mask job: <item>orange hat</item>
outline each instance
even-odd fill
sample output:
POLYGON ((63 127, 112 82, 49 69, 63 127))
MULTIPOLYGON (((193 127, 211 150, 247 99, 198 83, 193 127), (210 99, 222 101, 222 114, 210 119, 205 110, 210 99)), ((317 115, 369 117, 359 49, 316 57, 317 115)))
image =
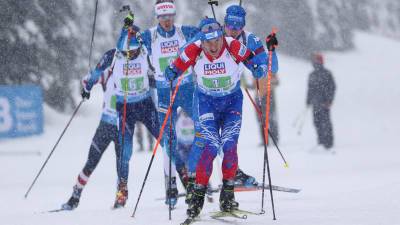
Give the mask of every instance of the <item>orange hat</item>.
POLYGON ((324 64, 324 59, 322 54, 318 53, 314 53, 312 56, 312 59, 311 59, 313 63, 319 64, 322 65, 324 64))

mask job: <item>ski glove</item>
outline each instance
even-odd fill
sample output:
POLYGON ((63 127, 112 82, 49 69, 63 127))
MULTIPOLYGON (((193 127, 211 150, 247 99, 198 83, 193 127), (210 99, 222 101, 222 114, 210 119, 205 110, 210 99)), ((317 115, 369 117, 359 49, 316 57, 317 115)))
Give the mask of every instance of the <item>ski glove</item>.
POLYGON ((266 44, 269 51, 274 51, 276 46, 278 45, 278 41, 276 37, 276 34, 272 33, 268 35, 266 39, 266 44))
POLYGON ((89 99, 90 97, 90 92, 88 92, 83 88, 82 87, 81 93, 82 99, 89 99))
POLYGON ((267 72, 267 66, 265 65, 261 65, 256 67, 255 68, 253 71, 253 76, 258 79, 264 77, 267 72))
POLYGON ((174 68, 172 66, 168 66, 165 71, 164 74, 167 80, 172 81, 178 77, 178 75, 174 68))
POLYGON ((129 13, 124 20, 124 27, 127 27, 125 28, 132 26, 133 24, 134 19, 132 18, 134 18, 132 14, 133 13, 129 13))

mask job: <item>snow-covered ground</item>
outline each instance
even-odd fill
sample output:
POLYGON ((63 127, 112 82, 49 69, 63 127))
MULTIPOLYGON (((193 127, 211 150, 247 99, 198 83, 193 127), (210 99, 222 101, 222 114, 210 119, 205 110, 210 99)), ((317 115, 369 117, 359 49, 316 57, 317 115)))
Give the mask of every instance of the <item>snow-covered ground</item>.
MULTIPOLYGON (((294 119, 304 109, 307 78, 312 68, 308 62, 280 55, 280 85, 277 91, 281 141, 280 146, 291 166, 286 169, 274 148, 269 148, 273 184, 303 189, 297 194, 274 192, 277 220, 273 222, 268 191, 265 200, 266 214, 262 216, 251 216, 246 220, 229 219, 235 224, 336 225, 400 225, 400 156, 398 140, 400 132, 400 90, 399 61, 400 43, 385 38, 357 32, 355 39, 356 49, 345 53, 326 53, 326 66, 333 71, 337 85, 337 92, 332 115, 334 126, 336 154, 312 154, 308 151, 317 143, 310 112, 307 116, 302 134, 298 135, 292 125, 294 119)), ((0 155, 0 225, 25 225, 66 224, 70 225, 153 224, 179 224, 185 217, 186 206, 181 199, 173 213, 173 220, 168 222, 168 209, 162 201, 155 201, 156 197, 164 196, 164 180, 162 172, 162 158, 158 151, 135 218, 130 217, 151 155, 147 153, 134 153, 130 164, 129 199, 126 209, 111 210, 116 186, 115 158, 112 145, 106 152, 83 193, 80 205, 75 211, 49 214, 40 212, 57 208, 69 198, 76 178, 86 159, 89 146, 100 116, 102 94, 100 88, 96 88, 89 102, 85 103, 27 199, 22 197, 70 116, 58 114, 45 107, 45 133, 37 137, 0 141, 0 151, 41 151, 41 156, 30 155, 22 156, 0 155)), ((244 118, 239 147, 239 160, 241 168, 261 181, 263 148, 259 146, 260 138, 253 108, 246 97, 244 105, 244 118)), ((235 195, 242 209, 259 212, 261 204, 261 192, 248 192, 235 195)), ((218 208, 217 203, 206 203, 202 213, 202 220, 196 224, 224 224, 208 217, 208 212, 218 208)), ((214 185, 218 177, 218 171, 213 172, 214 185)))

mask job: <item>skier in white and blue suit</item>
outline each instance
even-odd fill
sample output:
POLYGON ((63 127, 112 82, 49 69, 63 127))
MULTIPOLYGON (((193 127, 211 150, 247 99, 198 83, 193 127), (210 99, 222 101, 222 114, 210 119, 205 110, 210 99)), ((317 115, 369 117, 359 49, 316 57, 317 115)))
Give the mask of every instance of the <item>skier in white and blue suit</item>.
POLYGON ((78 206, 81 194, 91 175, 100 161, 103 154, 111 142, 114 142, 117 165, 117 171, 119 167, 118 164, 118 156, 120 155, 120 151, 118 139, 116 103, 116 97, 114 93, 114 84, 110 77, 112 74, 110 70, 110 66, 105 62, 112 58, 115 52, 115 48, 106 52, 103 57, 97 68, 106 68, 103 70, 95 70, 86 75, 82 81, 83 85, 82 98, 89 99, 90 95, 88 90, 86 88, 88 83, 91 82, 92 87, 95 83, 101 83, 104 93, 101 119, 91 143, 87 160, 84 167, 77 177, 76 183, 73 188, 73 192, 68 202, 62 205, 63 210, 73 210, 78 206), (101 75, 95 80, 91 79, 95 76, 98 76, 101 75))
MULTIPOLYGON (((166 68, 173 60, 177 58, 179 49, 185 45, 189 41, 199 32, 198 28, 193 26, 183 26, 174 24, 176 9, 172 1, 167 1, 157 1, 155 7, 155 11, 158 21, 158 25, 147 30, 142 33, 143 40, 149 51, 152 64, 155 70, 155 76, 158 99, 159 120, 161 124, 164 120, 168 108, 170 104, 170 93, 171 95, 170 82, 164 77, 164 72, 166 68)), ((167 121, 163 135, 162 141, 164 145, 164 170, 166 185, 166 205, 170 200, 172 205, 175 205, 177 200, 176 175, 176 170, 185 188, 187 181, 187 173, 184 160, 177 153, 177 141, 175 127, 177 116, 177 108, 180 107, 192 118, 192 112, 194 85, 193 81, 192 70, 188 69, 185 74, 180 86, 174 102, 171 114, 172 120, 173 137, 170 137, 169 127, 170 120, 167 121), (171 190, 168 190, 169 160, 170 153, 169 139, 172 138, 171 144, 173 165, 171 176, 172 176, 172 183, 171 190)), ((172 83, 173 91, 178 80, 175 79, 172 83)))
POLYGON ((149 64, 147 58, 147 50, 141 43, 139 28, 131 24, 125 24, 126 29, 123 30, 122 34, 117 43, 117 50, 113 50, 106 53, 103 58, 84 85, 84 92, 89 93, 93 86, 100 77, 101 73, 107 68, 111 67, 112 75, 110 78, 113 82, 115 92, 118 130, 118 140, 121 150, 118 156, 118 190, 114 207, 117 208, 124 206, 128 197, 128 191, 127 186, 129 170, 129 163, 132 153, 132 144, 135 122, 139 121, 143 123, 154 137, 157 138, 159 134, 159 130, 158 113, 151 97, 148 72, 149 68, 149 64))

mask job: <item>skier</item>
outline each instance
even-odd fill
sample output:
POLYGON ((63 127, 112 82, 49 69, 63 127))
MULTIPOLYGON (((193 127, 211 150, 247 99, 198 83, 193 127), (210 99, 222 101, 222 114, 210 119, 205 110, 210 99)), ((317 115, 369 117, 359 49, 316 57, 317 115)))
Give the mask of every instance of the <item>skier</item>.
MULTIPOLYGON (((226 10, 226 14, 224 18, 224 32, 227 37, 231 37, 237 39, 251 51, 255 53, 255 57, 260 60, 264 60, 268 57, 261 41, 257 36, 250 32, 244 30, 246 23, 246 12, 242 6, 236 5, 231 5, 226 10)), ((235 185, 242 185, 246 186, 257 185, 257 182, 254 177, 250 176, 245 173, 239 168, 235 180, 235 185)), ((276 42, 276 37, 270 37, 268 45, 272 45, 275 40, 276 42)), ((277 57, 275 52, 273 52, 273 58, 277 63, 277 57)), ((260 80, 260 83, 266 82, 266 80, 260 80)))
POLYGON ((147 52, 140 42, 140 37, 139 28, 131 23, 131 21, 125 21, 125 28, 117 44, 117 49, 110 50, 103 58, 84 85, 83 95, 87 96, 95 83, 98 81, 102 72, 110 67, 111 74, 110 78, 113 82, 115 89, 115 102, 117 115, 118 137, 118 142, 121 150, 117 156, 118 188, 114 208, 119 208, 124 206, 128 197, 128 190, 127 185, 129 169, 129 162, 132 152, 132 142, 134 129, 136 121, 142 122, 156 139, 159 134, 158 114, 149 91, 149 79, 147 74, 149 67, 147 59, 147 52))
MULTIPOLYGON (((107 69, 104 65, 98 64, 97 68, 104 67, 104 72, 96 69, 83 78, 83 88, 81 94, 83 99, 89 99, 90 95, 89 91, 85 90, 87 83, 91 81, 94 86, 95 82, 91 79, 92 77, 100 74, 100 78, 95 80, 102 85, 104 93, 103 102, 103 107, 101 119, 91 143, 87 160, 84 167, 78 176, 76 183, 73 187, 73 191, 72 195, 67 202, 62 205, 62 209, 67 210, 73 210, 78 206, 82 191, 99 162, 104 152, 110 143, 114 142, 116 156, 118 157, 120 153, 120 149, 118 140, 117 123, 117 115, 115 106, 114 83, 109 79, 111 75, 111 71, 107 69)), ((115 48, 106 52, 101 61, 112 58, 115 52, 115 48)))
MULTIPOLYGON (((195 125, 196 137, 192 151, 198 153, 197 159, 193 158, 189 159, 189 164, 196 164, 196 178, 193 197, 191 198, 187 212, 189 218, 193 218, 198 216, 203 206, 206 189, 212 170, 212 163, 220 148, 224 154, 222 165, 223 184, 220 196, 220 210, 225 211, 230 211, 239 207, 234 198, 234 180, 236 173, 238 160, 237 153, 237 144, 241 123, 242 105, 243 97, 240 87, 240 69, 239 63, 243 62, 252 72, 254 77, 259 78, 265 76, 267 69, 267 61, 258 57, 237 40, 224 36, 222 27, 215 19, 205 18, 200 23, 201 39, 188 45, 175 61, 165 70, 165 77, 172 82, 192 65, 196 75, 197 87, 195 95, 196 108, 199 118, 195 125)), ((278 69, 275 64, 274 69, 278 69)))
POLYGON ((323 56, 318 53, 312 55, 312 63, 314 70, 309 76, 308 84, 307 99, 306 101, 307 107, 313 107, 314 124, 317 132, 318 138, 318 144, 323 146, 326 150, 330 150, 333 146, 333 134, 332 125, 330 117, 330 111, 332 103, 334 98, 336 86, 331 72, 324 67, 324 63, 323 56))
MULTIPOLYGON (((165 69, 178 55, 178 50, 194 37, 198 32, 198 28, 190 26, 181 26, 174 23, 176 12, 176 8, 173 1, 158 0, 155 5, 155 11, 158 22, 158 25, 147 30, 142 33, 144 43, 149 50, 151 62, 154 67, 158 100, 159 120, 162 124, 170 103, 170 96, 171 92, 170 83, 163 75, 165 69)), ((192 71, 188 69, 182 82, 174 102, 172 110, 172 131, 173 137, 169 135, 170 120, 168 120, 163 135, 162 141, 164 145, 164 167, 166 194, 166 200, 165 204, 169 205, 170 203, 174 206, 177 202, 176 170, 185 188, 187 183, 187 174, 185 168, 185 163, 178 155, 176 149, 176 137, 175 124, 177 116, 177 108, 180 107, 192 118, 192 114, 194 85, 192 75, 192 71), (173 163, 171 175, 172 179, 171 189, 168 191, 169 183, 169 156, 172 156, 173 163), (172 146, 169 146, 170 137, 171 139, 172 146)), ((176 86, 176 79, 172 84, 173 88, 176 86)))

